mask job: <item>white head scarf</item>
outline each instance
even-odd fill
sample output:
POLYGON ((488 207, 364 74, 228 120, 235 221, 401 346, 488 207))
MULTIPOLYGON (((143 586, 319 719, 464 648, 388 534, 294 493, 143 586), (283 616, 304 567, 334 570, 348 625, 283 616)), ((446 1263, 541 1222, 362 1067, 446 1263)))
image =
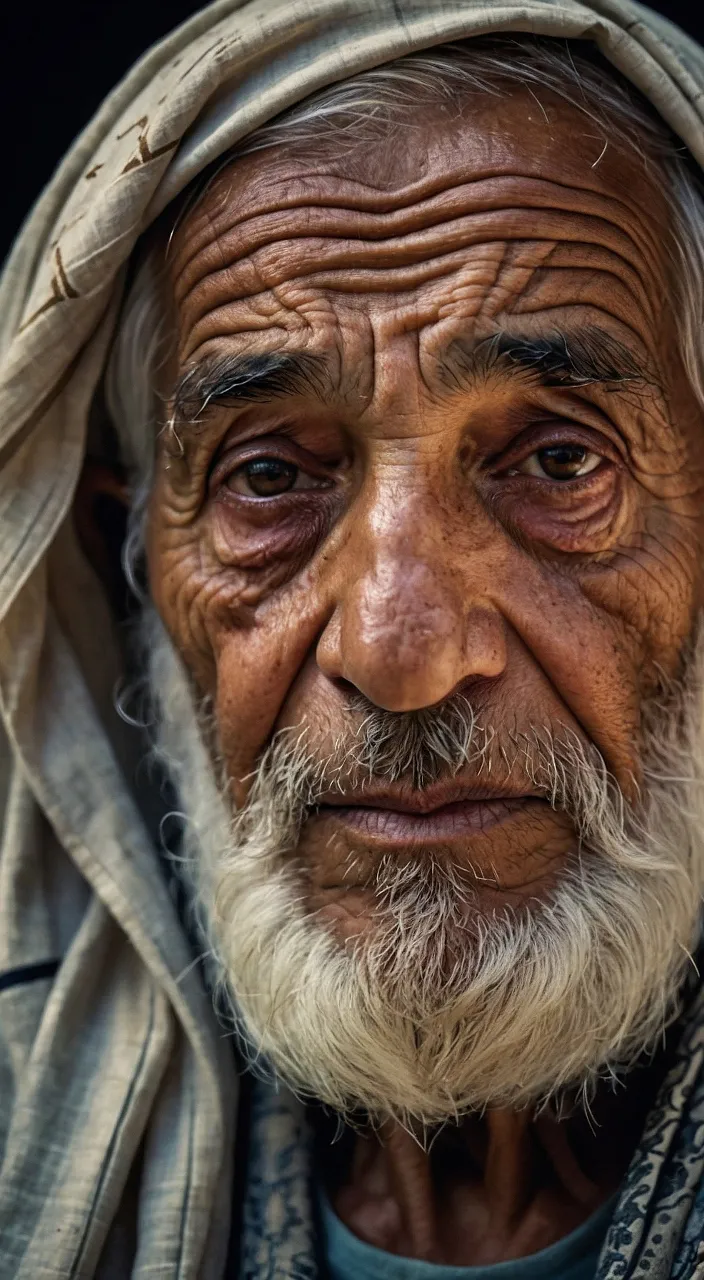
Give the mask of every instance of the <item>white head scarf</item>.
POLYGON ((114 330, 127 264, 138 237, 192 178, 258 125, 323 86, 418 49, 480 34, 509 31, 594 41, 606 57, 644 93, 704 167, 704 52, 669 22, 627 0, 217 0, 146 54, 110 96, 71 149, 23 228, 0 282, 0 658, 0 810, 3 814, 0 885, 0 1277, 114 1276, 190 1278, 222 1276, 229 1229, 237 1083, 230 1049, 218 1027, 183 935, 151 838, 128 784, 111 698, 119 662, 101 586, 77 550, 69 513, 84 454, 89 414, 114 330), (123 1217, 136 1223, 136 1237, 124 1233, 123 1217))

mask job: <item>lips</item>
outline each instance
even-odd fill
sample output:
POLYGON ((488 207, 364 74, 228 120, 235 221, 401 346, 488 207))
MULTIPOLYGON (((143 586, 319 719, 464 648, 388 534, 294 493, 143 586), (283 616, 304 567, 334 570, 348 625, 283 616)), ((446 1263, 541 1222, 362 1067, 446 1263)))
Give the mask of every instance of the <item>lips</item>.
POLYGON ((509 786, 492 786, 488 784, 468 783, 454 779, 430 784, 419 791, 403 784, 385 787, 363 785, 351 792, 333 791, 321 798, 320 805, 325 808, 350 807, 381 808, 406 813, 427 814, 454 803, 465 801, 472 802, 490 802, 502 800, 522 800, 536 798, 542 799, 544 794, 537 790, 513 789, 509 786))
POLYGON ((442 843, 484 834, 497 825, 528 814, 529 809, 545 809, 547 801, 530 798, 507 800, 476 801, 461 801, 442 806, 428 813, 421 813, 367 806, 319 808, 319 816, 329 815, 342 826, 353 829, 368 838, 389 844, 404 845, 442 843))
POLYGON ((419 792, 390 791, 351 797, 332 797, 317 808, 318 816, 376 843, 400 846, 443 843, 480 837, 495 827, 549 809, 546 800, 533 794, 508 794, 504 791, 476 790, 444 784, 419 792))

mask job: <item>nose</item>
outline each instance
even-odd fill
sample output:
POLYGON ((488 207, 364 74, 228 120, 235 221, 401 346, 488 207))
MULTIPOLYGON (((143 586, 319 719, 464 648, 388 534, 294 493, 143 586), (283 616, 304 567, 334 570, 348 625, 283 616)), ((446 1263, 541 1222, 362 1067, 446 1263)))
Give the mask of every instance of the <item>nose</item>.
POLYGON ((338 594, 338 605, 318 643, 317 663, 327 678, 346 681, 377 706, 397 712, 421 709, 438 703, 468 681, 500 677, 506 665, 505 623, 501 615, 476 589, 468 590, 467 577, 456 572, 456 565, 407 552, 395 554, 392 548, 338 594))

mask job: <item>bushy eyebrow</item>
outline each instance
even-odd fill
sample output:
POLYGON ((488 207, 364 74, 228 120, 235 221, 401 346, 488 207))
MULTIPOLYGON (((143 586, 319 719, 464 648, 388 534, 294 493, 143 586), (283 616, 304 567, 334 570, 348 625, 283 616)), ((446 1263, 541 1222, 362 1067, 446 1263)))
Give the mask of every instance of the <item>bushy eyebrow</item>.
POLYGON ((306 353, 286 352, 272 352, 260 354, 229 354, 213 359, 206 359, 187 368, 178 378, 173 394, 173 417, 180 423, 198 423, 211 404, 230 405, 271 400, 281 397, 304 393, 322 394, 330 374, 323 357, 306 353))
MULTIPOLYGON (((441 380, 459 392, 495 373, 528 377, 542 385, 579 387, 596 383, 609 385, 654 381, 652 374, 621 341, 598 326, 585 326, 567 333, 557 329, 544 336, 530 338, 501 331, 478 342, 454 339, 438 361, 441 380)), ((232 406, 242 403, 256 403, 299 394, 312 394, 321 399, 333 391, 330 369, 323 355, 286 351, 257 354, 233 353, 200 361, 188 367, 177 379, 172 401, 173 423, 197 424, 212 404, 232 406)))
POLYGON ((454 340, 440 359, 441 376, 458 390, 474 382, 488 378, 494 372, 528 377, 545 386, 579 387, 594 384, 616 384, 654 381, 652 372, 615 336, 597 326, 584 326, 567 332, 556 329, 546 335, 530 338, 501 331, 470 345, 461 339, 454 340))

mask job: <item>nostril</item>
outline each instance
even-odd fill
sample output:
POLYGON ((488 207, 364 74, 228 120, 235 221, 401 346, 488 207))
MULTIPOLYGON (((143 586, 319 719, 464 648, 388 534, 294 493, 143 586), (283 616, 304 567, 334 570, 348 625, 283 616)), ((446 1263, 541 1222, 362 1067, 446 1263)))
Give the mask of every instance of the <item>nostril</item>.
POLYGON ((359 690, 353 682, 343 677, 335 676, 327 677, 329 683, 341 696, 345 701, 353 705, 363 697, 359 690))

